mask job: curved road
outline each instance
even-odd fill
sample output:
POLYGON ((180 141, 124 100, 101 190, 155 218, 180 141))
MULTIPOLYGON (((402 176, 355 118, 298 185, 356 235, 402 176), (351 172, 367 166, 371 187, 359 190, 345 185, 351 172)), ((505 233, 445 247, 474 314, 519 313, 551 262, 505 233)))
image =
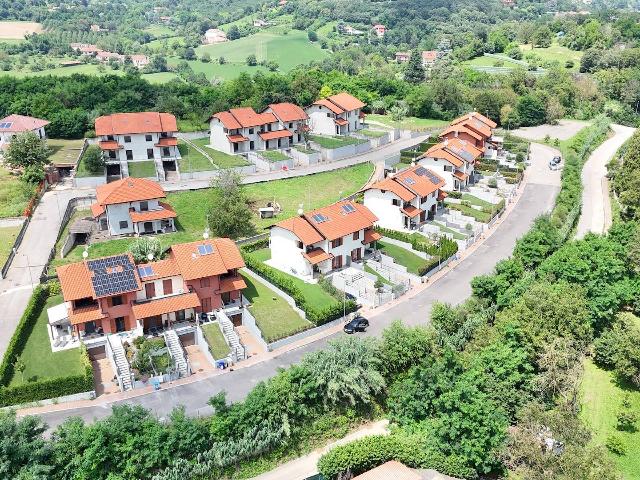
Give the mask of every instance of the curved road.
MULTIPOLYGON (((510 256, 516 240, 526 232, 535 218, 551 209, 559 188, 560 172, 550 172, 546 166, 556 151, 550 147, 534 144, 531 153, 533 165, 527 172, 528 180, 519 200, 512 211, 486 241, 455 267, 425 290, 410 298, 405 298, 393 307, 370 314, 371 326, 368 333, 376 336, 395 319, 401 319, 411 325, 428 323, 430 307, 437 300, 456 304, 464 300, 471 294, 470 281, 475 276, 491 272, 496 262, 510 256)), ((86 407, 56 411, 40 414, 50 427, 56 426, 71 416, 79 416, 88 421, 109 416, 112 405, 121 403, 138 404, 150 409, 161 418, 169 414, 175 406, 184 405, 189 415, 206 415, 212 412, 206 401, 219 391, 226 391, 229 401, 242 400, 257 383, 276 374, 279 368, 286 367, 297 362, 308 352, 322 348, 334 335, 253 365, 191 383, 163 389, 159 391, 124 400, 94 404, 86 407)))

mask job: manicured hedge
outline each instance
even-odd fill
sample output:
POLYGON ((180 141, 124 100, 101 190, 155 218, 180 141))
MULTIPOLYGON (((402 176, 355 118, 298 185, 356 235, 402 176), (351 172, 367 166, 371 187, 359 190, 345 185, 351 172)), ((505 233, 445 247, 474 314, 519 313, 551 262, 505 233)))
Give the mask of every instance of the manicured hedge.
POLYGON ((355 476, 374 468, 391 460, 395 460, 413 468, 430 468, 445 474, 461 478, 476 478, 475 470, 469 468, 459 459, 455 457, 449 457, 427 446, 417 437, 410 437, 397 432, 387 436, 372 436, 357 440, 345 445, 337 446, 321 457, 318 463, 318 469, 322 476, 328 480, 334 479, 348 471, 355 476))

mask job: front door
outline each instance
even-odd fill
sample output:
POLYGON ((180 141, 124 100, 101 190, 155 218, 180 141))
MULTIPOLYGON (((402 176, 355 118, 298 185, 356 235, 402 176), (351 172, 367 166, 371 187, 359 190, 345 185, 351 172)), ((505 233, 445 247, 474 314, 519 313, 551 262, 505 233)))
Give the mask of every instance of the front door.
POLYGON ((153 222, 144 222, 144 232, 147 233, 153 233, 153 222))
POLYGON ((124 317, 119 317, 115 319, 115 324, 116 332, 121 332, 125 331, 125 321, 124 317))

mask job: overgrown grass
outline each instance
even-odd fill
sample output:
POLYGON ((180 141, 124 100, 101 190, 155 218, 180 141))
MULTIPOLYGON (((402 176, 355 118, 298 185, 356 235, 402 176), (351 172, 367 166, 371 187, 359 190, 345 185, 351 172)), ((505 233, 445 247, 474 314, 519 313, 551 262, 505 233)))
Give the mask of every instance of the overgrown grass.
POLYGON ((285 161, 289 159, 285 154, 278 150, 268 150, 259 152, 260 157, 261 156, 270 162, 276 162, 285 161))
POLYGON ((366 118, 390 127, 408 130, 422 130, 439 128, 447 124, 447 122, 443 120, 433 119, 428 119, 413 117, 407 117, 398 121, 394 120, 388 115, 368 114, 366 118))
POLYGON ((28 204, 31 197, 35 191, 34 187, 26 185, 25 183, 21 182, 18 176, 12 174, 4 168, 0 168, 0 218, 14 217, 21 216, 28 204))
POLYGON ((381 241, 377 241, 377 248, 385 254, 393 258, 395 262, 407 268, 407 272, 418 275, 421 268, 426 265, 427 261, 408 250, 399 246, 381 241))
POLYGON ((21 225, 16 225, 18 226, 0 227, 0 268, 4 265, 8 258, 10 254, 16 238, 19 233, 21 229, 21 225))
POLYGON ((181 173, 185 173, 216 170, 217 168, 200 152, 190 145, 179 139, 178 147, 181 157, 179 161, 179 168, 181 173))
POLYGON ((375 138, 379 138, 384 136, 388 133, 383 131, 377 130, 364 129, 357 132, 368 137, 375 138))
POLYGON ((460 211, 463 215, 468 216, 474 218, 477 222, 487 223, 492 219, 491 214, 474 208, 466 205, 450 203, 446 203, 447 208, 460 211))
POLYGON ((225 340, 220 328, 217 323, 209 323, 201 326, 205 338, 213 356, 216 360, 225 358, 230 353, 230 349, 225 340))
POLYGON ((136 162, 128 162, 128 166, 129 176, 137 178, 146 178, 150 177, 157 178, 155 165, 154 161, 140 161, 136 162))
POLYGON ((334 149, 350 145, 354 145, 366 142, 364 140, 353 137, 346 137, 348 136, 340 137, 330 136, 310 135, 310 140, 320 145, 320 147, 328 149, 334 149))
POLYGON ((463 240, 467 238, 466 236, 457 231, 437 222, 432 222, 434 226, 435 224, 442 232, 451 234, 454 239, 463 240))
POLYGON ((47 144, 52 153, 49 158, 50 162, 55 165, 62 164, 75 164, 83 144, 84 140, 80 139, 76 140, 54 139, 47 139, 47 144))

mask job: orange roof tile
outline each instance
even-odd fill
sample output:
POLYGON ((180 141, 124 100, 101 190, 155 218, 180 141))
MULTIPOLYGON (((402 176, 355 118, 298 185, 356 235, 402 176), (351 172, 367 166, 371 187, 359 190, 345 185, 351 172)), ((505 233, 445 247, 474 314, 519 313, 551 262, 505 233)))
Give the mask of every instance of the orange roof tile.
POLYGON ((432 50, 430 51, 422 51, 421 56, 422 54, 422 60, 428 62, 432 62, 436 60, 437 58, 437 52, 432 50))
POLYGON ((78 262, 70 264, 59 266, 56 270, 61 286, 64 301, 71 301, 86 298, 92 298, 94 294, 92 286, 91 275, 84 262, 78 262))
POLYGON ((462 167, 464 163, 460 158, 445 149, 443 143, 438 143, 427 150, 424 154, 419 157, 419 159, 424 158, 432 158, 441 159, 446 161, 452 164, 457 167, 462 167))
POLYGON ((397 196, 404 201, 410 201, 416 197, 416 194, 410 191, 398 182, 391 177, 388 177, 384 179, 373 184, 366 188, 366 190, 374 189, 378 190, 389 191, 393 193, 397 196))
POLYGON ((149 112, 139 112, 137 113, 118 113, 110 115, 98 117, 95 121, 95 131, 97 136, 147 133, 174 132, 178 130, 175 116, 169 113, 149 112))
POLYGON ((452 139, 445 138, 442 143, 445 149, 446 150, 467 162, 472 162, 483 154, 483 150, 476 147, 467 141, 459 138, 450 138, 452 139))
POLYGON ((281 138, 290 137, 294 134, 293 133, 286 129, 282 129, 284 130, 279 130, 268 132, 259 133, 259 136, 264 140, 276 139, 281 138))
POLYGON ((378 220, 376 216, 365 206, 351 201, 341 201, 331 205, 310 211, 304 214, 304 218, 327 240, 333 240, 373 226, 374 222, 378 220), (319 217, 313 218, 320 214, 324 220, 320 222, 319 217))
POLYGON ((106 205, 124 203, 135 201, 141 201, 166 197, 165 193, 160 184, 154 181, 142 178, 127 177, 123 179, 96 187, 97 204, 106 205))
POLYGON ((439 201, 443 201, 449 195, 446 192, 441 190, 438 195, 437 200, 439 201))
POLYGON ((227 135, 228 140, 233 143, 239 143, 250 140, 248 138, 242 135, 237 134, 235 135, 227 135))
POLYGON ((341 108, 346 111, 349 111, 359 109, 365 106, 366 104, 357 98, 353 96, 346 92, 341 92, 341 93, 328 97, 327 99, 341 108))
POLYGON ((372 229, 365 230, 364 237, 364 238, 362 242, 364 244, 368 244, 381 239, 382 235, 378 232, 372 229))
POLYGON ((91 205, 91 210, 94 218, 98 217, 104 213, 105 212, 105 208, 104 206, 97 203, 95 203, 91 205))
POLYGON ((240 290, 247 288, 246 282, 244 280, 240 275, 232 277, 225 278, 220 281, 219 293, 225 293, 240 290))
POLYGON ((116 150, 121 149, 124 147, 122 145, 118 144, 118 142, 114 140, 108 140, 104 141, 99 141, 98 143, 99 147, 103 150, 116 150))
POLYGON ((415 217, 419 215, 424 211, 411 205, 407 205, 407 206, 402 208, 401 211, 403 213, 409 217, 411 218, 415 217))
POLYGON ((191 308, 196 308, 202 306, 196 293, 188 293, 184 294, 174 295, 142 303, 134 304, 132 308, 135 319, 142 319, 157 316, 168 313, 175 312, 191 308))
POLYGON ((185 280, 190 280, 218 275, 226 273, 231 270, 244 267, 245 265, 237 246, 232 240, 225 238, 218 238, 173 245, 170 250, 170 255, 174 260, 181 274, 185 280), (198 246, 209 245, 214 248, 211 253, 200 253, 198 246))
POLYGON ((393 176, 394 181, 401 183, 405 187, 420 196, 425 197, 435 192, 440 188, 444 186, 446 182, 443 178, 431 171, 419 165, 416 165, 401 171, 393 176), (420 172, 424 173, 421 176, 420 172), (431 180, 434 179, 437 183, 431 180))
POLYGON ((170 257, 165 259, 137 265, 138 271, 142 282, 146 282, 152 280, 180 275, 180 272, 173 258, 170 257), (151 267, 152 275, 143 276, 140 272, 146 267, 151 267))
POLYGON ((71 325, 75 325, 92 321, 101 320, 99 319, 107 318, 107 315, 103 313, 99 306, 91 306, 75 309, 69 316, 69 318, 71 325))
POLYGON ((303 217, 294 217, 280 221, 272 226, 282 228, 291 232, 295 235, 306 245, 310 245, 322 241, 323 239, 322 235, 303 217))
POLYGON ((315 248, 307 252, 302 252, 303 257, 309 261, 311 265, 315 265, 324 261, 334 258, 334 255, 326 252, 321 248, 315 248))
POLYGON ((338 118, 334 120, 335 123, 340 126, 343 126, 348 124, 348 122, 346 119, 338 118))
POLYGON ((231 113, 242 127, 253 127, 276 122, 277 120, 275 116, 271 113, 257 113, 250 107, 233 108, 229 110, 231 113))
POLYGON ((292 103, 288 103, 284 103, 270 104, 268 108, 281 122, 289 122, 301 120, 306 120, 308 117, 302 108, 292 103))
POLYGON ((158 142, 155 146, 164 147, 173 146, 177 146, 179 140, 175 137, 162 137, 164 138, 160 138, 158 142))
POLYGON ((457 118, 450 123, 453 125, 459 123, 467 119, 471 118, 475 118, 487 126, 492 129, 497 127, 497 123, 487 117, 483 115, 478 112, 471 112, 467 114, 457 118))
POLYGON ((477 140, 482 140, 485 138, 475 131, 468 128, 461 124, 456 125, 451 125, 446 128, 439 136, 439 138, 445 137, 447 135, 453 135, 455 138, 457 133, 462 133, 462 132, 466 133, 471 136, 477 140))
POLYGON ((139 212, 135 211, 131 211, 130 215, 132 222, 136 223, 141 222, 158 220, 177 217, 175 210, 168 204, 163 202, 159 202, 159 204, 162 208, 154 210, 143 211, 139 212))
POLYGON ((12 114, 0 120, 0 124, 6 124, 0 128, 0 132, 8 132, 15 133, 27 131, 32 131, 43 127, 49 124, 49 121, 37 118, 22 115, 12 114))
POLYGON ((454 173, 453 171, 453 176, 454 176, 459 179, 459 180, 464 181, 470 176, 460 171, 455 171, 454 173))
POLYGON ((338 106, 327 99, 321 99, 314 102, 313 105, 317 105, 326 107, 334 113, 336 114, 340 114, 344 113, 344 109, 338 106))
POLYGON ((219 120, 223 125, 226 128, 231 130, 238 129, 242 128, 242 126, 234 116, 230 112, 227 111, 223 112, 219 112, 211 116, 210 119, 215 118, 219 120))

